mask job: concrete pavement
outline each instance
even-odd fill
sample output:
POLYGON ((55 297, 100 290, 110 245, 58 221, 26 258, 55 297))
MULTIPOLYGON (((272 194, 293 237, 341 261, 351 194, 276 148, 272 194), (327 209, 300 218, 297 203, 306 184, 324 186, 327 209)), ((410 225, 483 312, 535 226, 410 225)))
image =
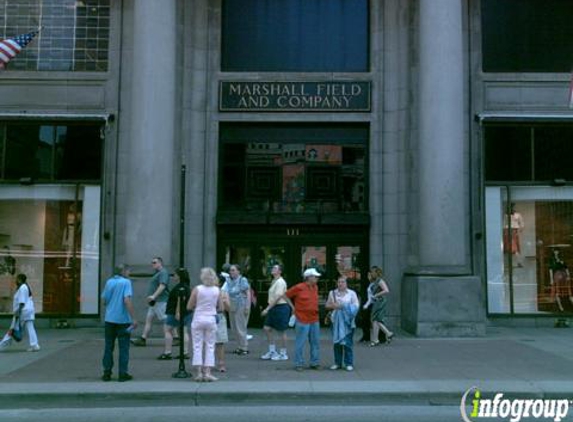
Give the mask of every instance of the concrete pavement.
MULTIPOLYGON (((234 341, 228 344, 226 357, 228 372, 215 374, 221 379, 214 383, 197 383, 188 379, 174 379, 171 375, 178 370, 178 360, 160 361, 155 358, 163 351, 161 338, 152 338, 146 347, 131 347, 130 371, 135 380, 124 383, 100 381, 103 344, 103 328, 39 329, 39 335, 42 351, 35 353, 26 352, 26 340, 0 353, 0 408, 47 406, 62 402, 56 398, 65 398, 66 406, 75 407, 95 406, 114 401, 123 404, 152 405, 160 396, 162 405, 182 403, 198 405, 236 403, 310 403, 314 401, 356 404, 380 403, 459 404, 463 393, 474 385, 484 393, 502 392, 507 397, 546 398, 573 398, 573 328, 511 328, 489 327, 486 337, 478 338, 419 339, 399 332, 391 344, 371 348, 364 344, 355 344, 355 368, 353 372, 328 370, 333 358, 330 333, 323 329, 321 343, 321 370, 294 371, 292 360, 280 362, 263 361, 258 358, 267 349, 262 330, 249 330, 255 336, 250 342, 251 353, 246 356, 237 356, 229 352, 235 347, 234 341)), ((292 359, 294 332, 289 332, 289 351, 292 359)), ((191 369, 187 360, 186 369, 191 369)))

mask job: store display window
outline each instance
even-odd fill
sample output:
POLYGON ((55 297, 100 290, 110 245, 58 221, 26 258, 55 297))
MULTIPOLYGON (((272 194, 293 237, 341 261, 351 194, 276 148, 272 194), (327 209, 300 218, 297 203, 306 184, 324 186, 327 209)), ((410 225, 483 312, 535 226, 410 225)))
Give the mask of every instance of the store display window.
POLYGON ((486 251, 488 312, 492 314, 558 314, 573 313, 573 298, 569 268, 573 266, 573 185, 573 168, 569 162, 573 152, 573 124, 535 121, 531 122, 493 122, 484 124, 484 148, 486 251))
POLYGON ((102 124, 93 122, 60 122, 22 120, 0 123, 0 314, 11 314, 16 274, 24 273, 31 288, 37 313, 41 315, 73 316, 78 315, 96 315, 99 311, 99 239, 101 210, 100 203, 103 139, 102 124))
POLYGON ((573 296, 569 268, 573 269, 573 187, 488 187, 486 190, 488 309, 490 313, 509 313, 524 314, 547 313, 573 313, 573 296))
POLYGON ((0 313, 12 314, 12 297, 15 290, 15 278, 18 273, 26 274, 32 291, 37 313, 62 315, 97 314, 98 310, 100 186, 64 186, 44 185, 23 187, 17 186, 0 186, 0 313))

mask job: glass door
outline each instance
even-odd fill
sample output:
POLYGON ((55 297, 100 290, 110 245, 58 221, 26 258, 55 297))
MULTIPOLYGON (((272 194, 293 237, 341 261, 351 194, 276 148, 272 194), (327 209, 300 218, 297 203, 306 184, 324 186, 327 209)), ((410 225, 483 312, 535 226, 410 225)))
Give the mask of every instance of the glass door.
POLYGON ((225 263, 239 263, 242 267, 243 275, 247 277, 257 296, 258 309, 252 310, 250 324, 254 326, 263 325, 258 313, 267 303, 267 293, 272 280, 271 270, 274 265, 279 264, 283 266, 283 276, 289 287, 301 282, 303 271, 308 268, 316 268, 322 275, 318 283, 320 296, 321 314, 329 291, 336 287, 336 280, 341 275, 347 276, 349 287, 361 295, 367 286, 366 273, 368 267, 366 233, 361 235, 338 233, 331 231, 320 233, 316 230, 310 231, 306 228, 301 227, 274 231, 270 233, 251 229, 249 235, 236 233, 229 230, 224 234, 220 233, 220 246, 218 260, 219 269, 225 263))

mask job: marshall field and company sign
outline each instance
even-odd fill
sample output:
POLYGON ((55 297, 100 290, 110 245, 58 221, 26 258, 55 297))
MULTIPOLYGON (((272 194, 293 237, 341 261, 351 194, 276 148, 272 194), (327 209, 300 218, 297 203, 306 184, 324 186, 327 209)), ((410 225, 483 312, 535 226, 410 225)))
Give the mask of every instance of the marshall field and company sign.
POLYGON ((357 82, 243 82, 221 81, 220 86, 220 96, 219 107, 220 111, 289 111, 322 112, 326 111, 361 112, 370 112, 370 82, 361 81, 357 82))

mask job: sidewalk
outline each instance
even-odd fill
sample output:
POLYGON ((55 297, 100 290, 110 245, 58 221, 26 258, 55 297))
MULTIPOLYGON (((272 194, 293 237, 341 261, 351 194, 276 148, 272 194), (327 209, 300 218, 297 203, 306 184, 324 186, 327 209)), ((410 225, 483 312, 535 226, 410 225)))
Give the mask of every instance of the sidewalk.
MULTIPOLYGON (((131 347, 130 371, 135 380, 125 383, 100 381, 103 344, 103 330, 98 328, 40 330, 39 334, 42 350, 36 353, 24 352, 28 344, 21 342, 0 353, 0 407, 15 406, 15 400, 21 404, 26 400, 50 400, 63 396, 72 407, 75 400, 79 405, 89 399, 91 405, 105 399, 108 404, 110 396, 123 402, 157 397, 157 392, 173 401, 191 399, 195 404, 277 402, 313 400, 360 403, 377 402, 410 402, 458 405, 463 392, 475 385, 483 392, 503 392, 506 397, 516 396, 534 398, 573 398, 573 329, 537 328, 522 329, 490 327, 487 336, 482 338, 419 339, 398 332, 392 344, 371 348, 364 344, 355 344, 355 368, 353 372, 328 370, 332 360, 331 336, 327 330, 322 330, 321 351, 322 370, 294 371, 292 360, 282 362, 263 361, 258 358, 267 349, 262 329, 251 329, 250 355, 239 357, 229 352, 236 346, 231 341, 227 348, 227 373, 215 373, 221 379, 215 383, 197 383, 187 379, 174 379, 171 375, 178 370, 178 360, 160 361, 155 358, 162 352, 162 338, 152 338, 146 347, 131 347)), ((292 359, 294 333, 289 331, 289 352, 292 359)), ((187 360, 185 369, 192 370, 187 360)))

